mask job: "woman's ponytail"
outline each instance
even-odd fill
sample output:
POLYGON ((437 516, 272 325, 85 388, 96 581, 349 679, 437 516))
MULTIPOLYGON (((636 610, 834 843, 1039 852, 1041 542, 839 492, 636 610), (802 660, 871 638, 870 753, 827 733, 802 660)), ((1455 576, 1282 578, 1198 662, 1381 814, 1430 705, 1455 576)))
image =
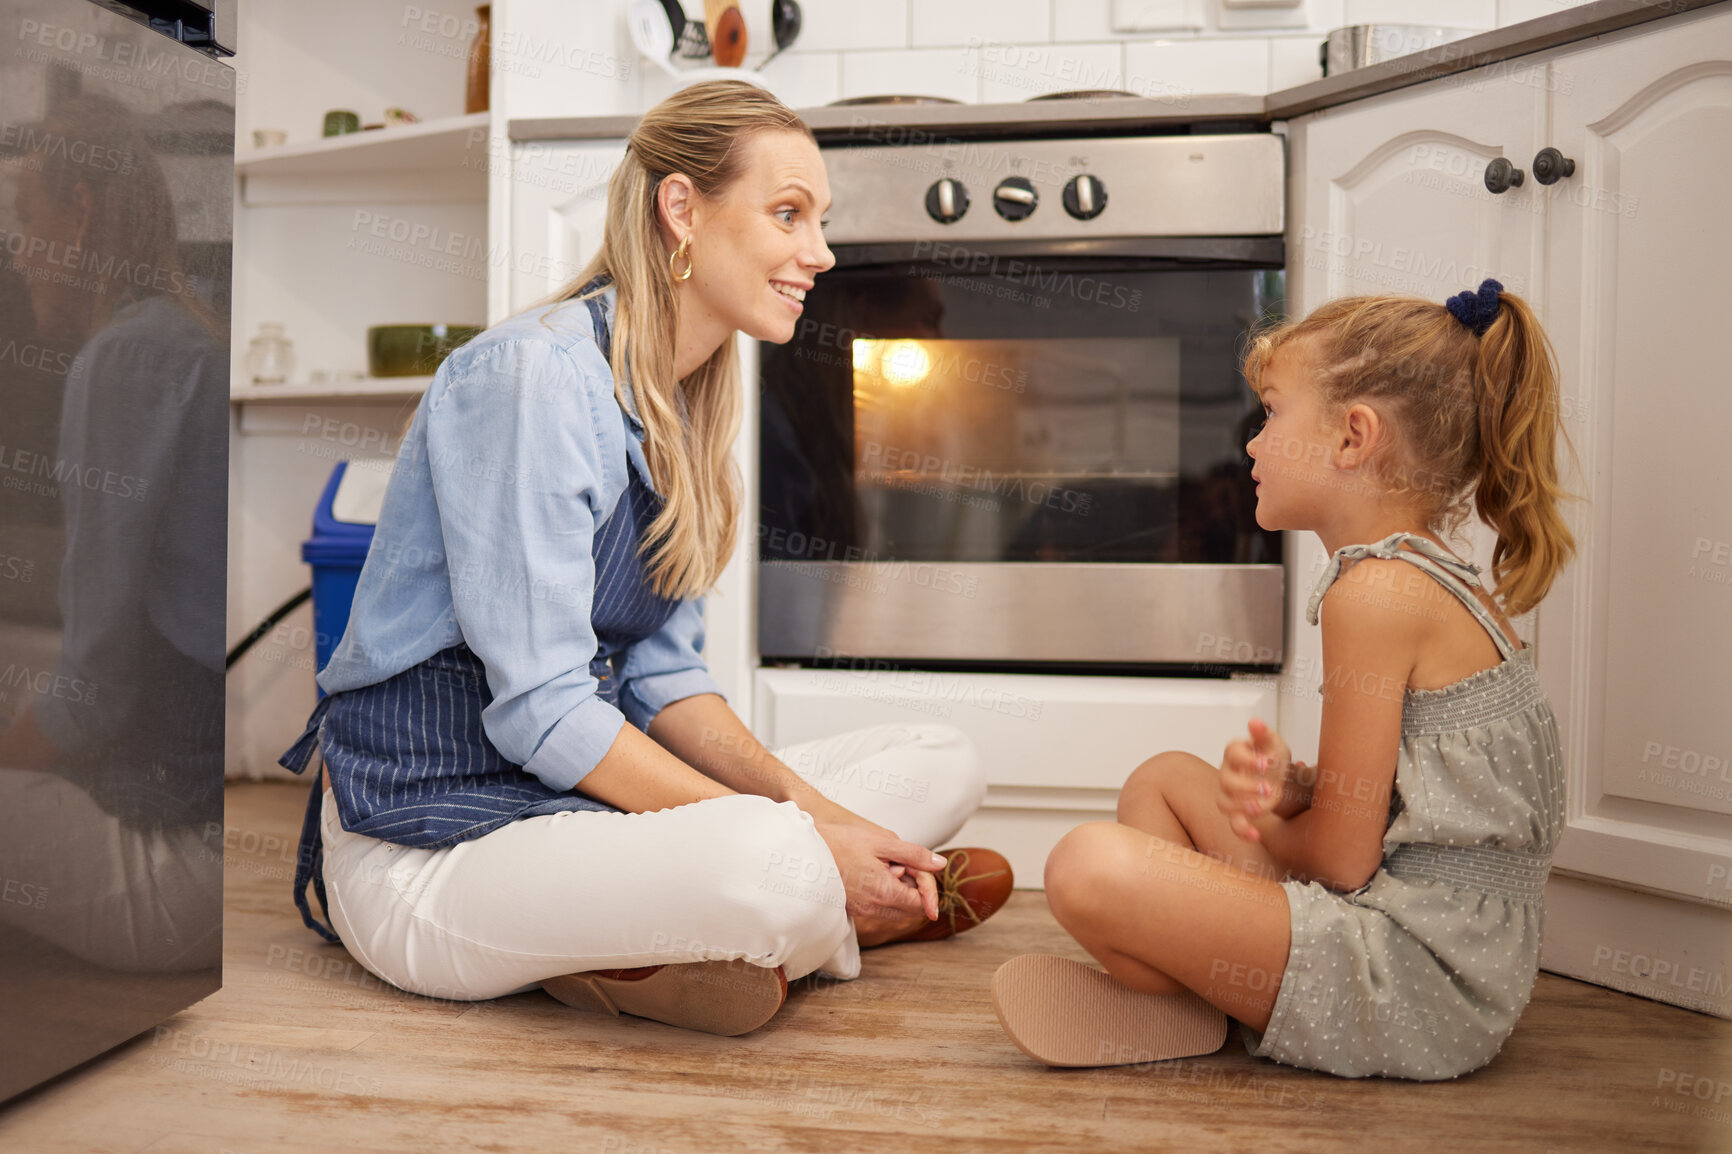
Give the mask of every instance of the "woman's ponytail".
POLYGON ((1558 373, 1551 346, 1530 307, 1517 296, 1503 294, 1496 315, 1480 338, 1474 373, 1481 466, 1474 495, 1479 517, 1497 533, 1491 572, 1506 613, 1517 616, 1537 606, 1575 550, 1574 540, 1560 513, 1559 504, 1566 494, 1558 479, 1557 449, 1560 438, 1558 373))

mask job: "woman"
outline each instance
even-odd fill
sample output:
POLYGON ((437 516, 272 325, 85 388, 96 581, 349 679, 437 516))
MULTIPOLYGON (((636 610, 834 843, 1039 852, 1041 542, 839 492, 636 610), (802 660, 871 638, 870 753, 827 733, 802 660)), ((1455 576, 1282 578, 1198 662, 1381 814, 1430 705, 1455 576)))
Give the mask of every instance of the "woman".
POLYGON ((787 342, 815 276, 835 263, 820 232, 828 181, 811 131, 775 98, 741 81, 693 85, 645 114, 612 181, 604 242, 594 262, 551 302, 503 322, 448 358, 423 399, 402 445, 346 633, 318 682, 329 693, 282 764, 300 772, 321 751, 327 789, 310 798, 295 896, 305 918, 382 978, 412 992, 458 999, 488 998, 541 986, 564 1001, 724 1034, 745 1033, 776 1012, 789 980, 816 971, 857 976, 859 948, 976 925, 1009 894, 1010 872, 990 851, 931 853, 978 808, 985 785, 967 738, 945 726, 882 726, 770 754, 728 708, 702 662, 702 600, 732 552, 742 502, 731 450, 741 411, 734 333, 787 342), (315 924, 303 891, 313 880, 333 930, 315 924))

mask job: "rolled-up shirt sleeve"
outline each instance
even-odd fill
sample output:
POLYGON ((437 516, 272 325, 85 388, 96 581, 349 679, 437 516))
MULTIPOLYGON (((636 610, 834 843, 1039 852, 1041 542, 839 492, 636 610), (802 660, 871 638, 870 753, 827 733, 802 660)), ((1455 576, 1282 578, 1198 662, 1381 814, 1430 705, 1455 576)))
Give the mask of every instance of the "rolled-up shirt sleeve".
POLYGON ((518 340, 489 346, 452 367, 442 393, 428 404, 426 446, 445 544, 454 608, 464 641, 484 664, 493 700, 482 713, 483 730, 502 754, 557 791, 576 788, 608 751, 626 720, 620 711, 597 695, 598 683, 589 670, 598 643, 589 619, 596 585, 592 547, 595 525, 612 511, 601 508, 605 469, 623 467, 623 453, 604 450, 603 438, 625 436, 601 422, 596 399, 613 393, 575 354, 548 342, 518 340))
POLYGON ((656 715, 673 702, 700 694, 723 694, 712 678, 702 655, 704 636, 704 599, 698 598, 682 602, 659 631, 634 644, 628 651, 621 673, 620 704, 625 716, 635 727, 646 731, 656 715))

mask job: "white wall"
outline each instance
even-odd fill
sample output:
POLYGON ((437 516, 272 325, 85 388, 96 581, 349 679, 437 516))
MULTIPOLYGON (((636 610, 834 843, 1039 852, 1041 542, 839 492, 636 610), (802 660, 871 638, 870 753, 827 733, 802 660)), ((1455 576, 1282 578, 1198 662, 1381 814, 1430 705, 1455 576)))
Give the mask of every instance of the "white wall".
MULTIPOLYGON (((1196 0, 1206 26, 1195 32, 1128 34, 1111 29, 1112 0, 802 0, 804 27, 795 45, 769 64, 762 76, 793 107, 811 107, 854 96, 894 93, 938 95, 969 102, 1011 102, 1044 92, 1106 87, 1173 98, 1226 92, 1263 94, 1319 78, 1318 47, 1329 29, 1379 20, 1487 30, 1554 13, 1586 0, 1302 0, 1297 10, 1228 7, 1227 0, 1196 0)), ((510 40, 500 99, 511 118, 639 113, 672 91, 676 83, 635 52, 625 26, 626 0, 504 0, 493 8, 510 40)), ((770 43, 767 0, 745 0, 750 68, 762 62, 770 43)), ((702 19, 701 0, 682 0, 688 13, 702 19)))

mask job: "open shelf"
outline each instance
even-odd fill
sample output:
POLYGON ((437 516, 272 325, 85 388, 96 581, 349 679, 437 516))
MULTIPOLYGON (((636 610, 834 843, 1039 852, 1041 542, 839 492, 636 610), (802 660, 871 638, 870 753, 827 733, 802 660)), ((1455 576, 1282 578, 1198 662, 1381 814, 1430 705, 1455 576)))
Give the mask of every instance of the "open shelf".
POLYGON ((324 383, 301 382, 278 385, 261 385, 249 384, 234 387, 231 392, 231 404, 305 404, 313 402, 388 402, 419 398, 433 380, 431 376, 366 378, 359 381, 324 383))
POLYGON ((236 156, 236 173, 242 176, 292 177, 351 176, 389 171, 453 169, 463 168, 466 159, 484 170, 487 157, 486 133, 490 122, 490 113, 479 113, 327 138, 304 144, 290 144, 268 149, 250 149, 236 156))

